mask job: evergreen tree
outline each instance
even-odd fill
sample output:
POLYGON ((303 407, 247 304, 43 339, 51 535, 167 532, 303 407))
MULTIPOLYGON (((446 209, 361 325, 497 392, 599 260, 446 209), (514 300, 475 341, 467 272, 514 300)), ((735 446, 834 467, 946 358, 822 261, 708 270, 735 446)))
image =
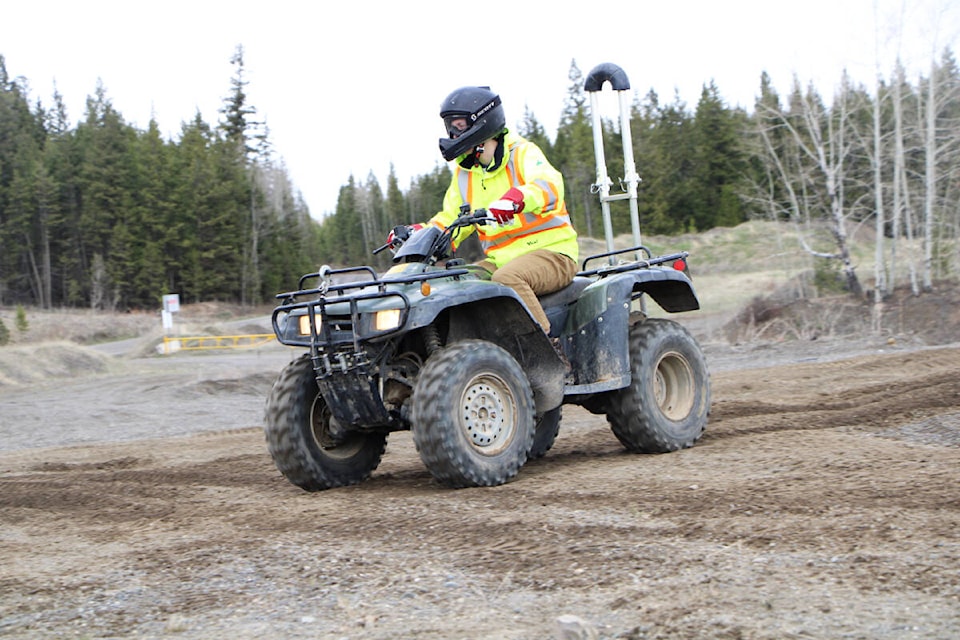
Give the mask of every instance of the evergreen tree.
POLYGON ((6 299, 23 300, 40 295, 44 278, 40 274, 35 218, 36 214, 37 178, 42 179, 41 156, 45 134, 41 120, 32 114, 28 101, 28 89, 25 82, 11 79, 7 72, 4 58, 0 55, 0 305, 6 299))
POLYGON ((537 119, 529 107, 525 105, 522 119, 519 128, 519 135, 536 144, 543 151, 547 158, 552 160, 553 154, 553 146, 549 139, 543 126, 537 119))
POLYGON ((244 158, 255 155, 257 150, 251 140, 256 137, 254 132, 258 124, 249 118, 256 113, 256 108, 248 104, 246 91, 248 84, 245 75, 244 51, 242 45, 238 45, 229 62, 235 67, 234 75, 231 79, 231 93, 224 101, 224 105, 220 111, 223 116, 223 120, 220 125, 225 135, 226 139, 234 143, 244 158))
POLYGON ((745 114, 729 110, 723 103, 715 83, 704 86, 696 109, 693 134, 695 138, 695 163, 692 180, 697 189, 695 208, 693 212, 694 223, 698 229, 707 229, 717 226, 735 226, 746 219, 738 197, 743 183, 746 164, 741 142, 742 132, 746 129, 745 114))
POLYGON ((131 213, 133 234, 130 240, 133 256, 133 264, 129 275, 131 287, 129 304, 136 307, 154 307, 170 287, 168 252, 172 252, 178 221, 170 195, 174 188, 173 179, 173 148, 161 138, 156 120, 151 119, 147 130, 138 136, 135 156, 138 180, 134 200, 135 204, 131 213))
POLYGON ((83 283, 84 290, 88 292, 91 305, 97 308, 115 308, 124 303, 129 293, 130 255, 129 251, 130 217, 133 206, 133 194, 136 188, 136 172, 133 160, 133 149, 136 133, 113 107, 102 83, 98 83, 94 96, 88 97, 85 118, 77 130, 78 173, 77 181, 82 197, 77 224, 80 240, 80 258, 83 271, 88 273, 92 267, 92 255, 100 255, 104 260, 104 276, 97 281, 97 291, 92 290, 92 284, 83 283))
POLYGON ((357 186, 354 178, 351 174, 347 184, 341 187, 335 213, 324 220, 321 229, 321 242, 322 262, 333 265, 344 266, 364 261, 364 246, 362 224, 358 209, 357 186))
POLYGON ((588 106, 583 84, 583 76, 573 59, 568 75, 569 86, 562 112, 555 145, 553 163, 560 171, 564 177, 566 203, 574 225, 580 234, 590 237, 600 230, 593 229, 594 212, 599 208, 594 203, 596 197, 591 191, 591 186, 596 180, 596 169, 593 157, 593 135, 588 106))
POLYGON ((684 102, 676 94, 673 103, 663 105, 654 91, 649 91, 644 104, 634 110, 633 121, 640 124, 633 129, 641 132, 634 140, 638 169, 642 179, 640 200, 641 224, 646 233, 675 234, 695 227, 696 189, 694 184, 695 148, 693 132, 693 122, 684 102))
POLYGON ((452 172, 449 165, 436 163, 432 172, 417 177, 412 180, 406 199, 407 212, 403 224, 414 222, 422 222, 430 218, 441 209, 444 197, 452 179, 452 172))
POLYGON ((388 175, 386 197, 383 209, 384 214, 381 228, 388 232, 398 225, 406 224, 406 199, 400 188, 398 180, 395 171, 394 167, 391 163, 388 175))

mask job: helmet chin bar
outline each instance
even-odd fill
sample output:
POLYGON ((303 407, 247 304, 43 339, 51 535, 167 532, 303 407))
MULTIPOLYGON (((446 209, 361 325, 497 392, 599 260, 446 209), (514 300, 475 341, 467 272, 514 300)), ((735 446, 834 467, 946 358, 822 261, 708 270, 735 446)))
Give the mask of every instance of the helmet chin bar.
POLYGON ((445 160, 449 162, 465 154, 471 154, 477 148, 477 142, 475 141, 476 135, 467 134, 455 139, 443 138, 439 139, 439 148, 445 160))

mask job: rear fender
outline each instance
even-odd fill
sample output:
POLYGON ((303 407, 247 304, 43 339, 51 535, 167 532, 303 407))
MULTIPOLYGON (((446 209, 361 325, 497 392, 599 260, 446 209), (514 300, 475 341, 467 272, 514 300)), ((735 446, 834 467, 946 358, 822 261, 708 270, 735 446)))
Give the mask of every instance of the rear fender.
POLYGON ((630 384, 631 376, 628 346, 628 331, 632 321, 630 308, 632 300, 646 293, 667 312, 695 310, 699 308, 699 302, 687 275, 670 268, 654 267, 600 278, 584 290, 572 308, 563 331, 563 338, 567 343, 567 352, 573 365, 574 382, 564 390, 569 395, 597 393, 622 388, 630 384))
POLYGON ((671 313, 698 310, 700 306, 699 301, 689 277, 681 271, 668 267, 653 267, 624 275, 634 279, 632 289, 635 294, 646 293, 664 310, 671 313))

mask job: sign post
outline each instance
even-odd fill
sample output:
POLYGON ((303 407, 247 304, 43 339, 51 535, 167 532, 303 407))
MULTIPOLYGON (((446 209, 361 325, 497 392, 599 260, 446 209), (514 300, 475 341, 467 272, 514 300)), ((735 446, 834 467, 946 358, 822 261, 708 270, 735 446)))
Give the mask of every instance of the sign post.
POLYGON ((179 294, 167 294, 162 297, 163 303, 163 309, 161 313, 163 330, 167 331, 172 331, 173 327, 173 313, 179 312, 180 306, 179 294))

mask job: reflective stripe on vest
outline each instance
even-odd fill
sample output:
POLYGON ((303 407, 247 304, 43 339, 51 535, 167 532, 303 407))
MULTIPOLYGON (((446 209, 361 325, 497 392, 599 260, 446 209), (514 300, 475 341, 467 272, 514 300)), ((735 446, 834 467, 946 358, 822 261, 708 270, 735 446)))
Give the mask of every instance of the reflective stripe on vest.
MULTIPOLYGON (((572 226, 567 210, 554 210, 558 203, 558 193, 546 180, 536 180, 530 184, 539 187, 546 196, 546 203, 543 210, 549 212, 545 215, 539 215, 527 212, 518 213, 516 217, 522 223, 518 227, 493 232, 486 226, 478 228, 478 234, 484 253, 503 248, 529 235, 565 226, 572 226)), ((462 202, 471 202, 473 195, 473 172, 458 168, 458 185, 462 202)), ((511 187, 523 186, 523 177, 517 170, 516 156, 520 146, 516 146, 510 150, 508 162, 505 168, 511 187)))

